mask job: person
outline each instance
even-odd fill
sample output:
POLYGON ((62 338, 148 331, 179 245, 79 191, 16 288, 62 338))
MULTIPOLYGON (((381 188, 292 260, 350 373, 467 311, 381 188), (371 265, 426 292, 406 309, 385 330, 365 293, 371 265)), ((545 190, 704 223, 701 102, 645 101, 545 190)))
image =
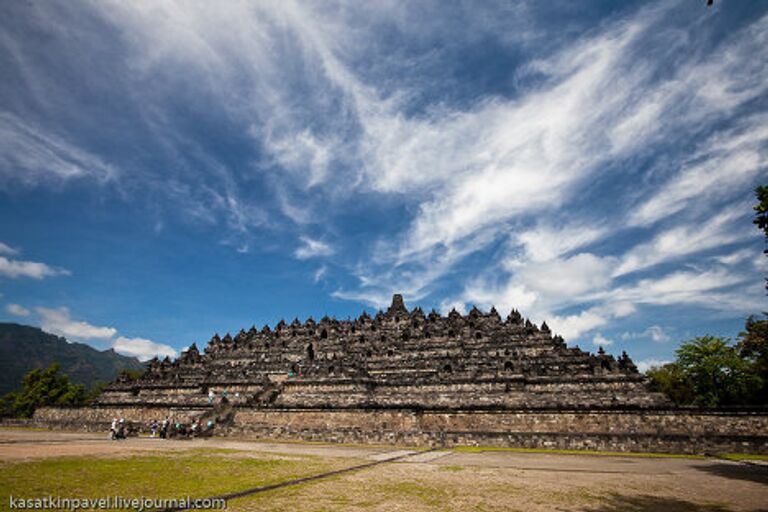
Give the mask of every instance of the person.
POLYGON ((112 421, 110 429, 110 439, 112 440, 116 440, 118 423, 118 418, 115 416, 112 421))
POLYGON ((116 417, 113 421, 113 440, 115 440, 119 439, 120 427, 119 417, 116 417))
POLYGON ((165 417, 163 421, 162 422, 160 432, 160 438, 163 439, 167 439, 168 430, 169 422, 168 417, 165 417))
POLYGON ((121 417, 118 424, 117 435, 117 439, 125 439, 126 435, 125 434, 125 418, 121 417))
POLYGON ((150 425, 150 433, 153 438, 156 436, 158 428, 158 422, 154 419, 152 419, 150 425))

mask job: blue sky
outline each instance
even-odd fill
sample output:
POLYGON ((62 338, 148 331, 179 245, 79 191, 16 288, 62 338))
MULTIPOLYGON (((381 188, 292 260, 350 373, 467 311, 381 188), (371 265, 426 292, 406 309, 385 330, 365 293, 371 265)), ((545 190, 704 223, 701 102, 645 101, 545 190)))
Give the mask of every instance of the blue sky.
POLYGON ((0 319, 37 325, 75 340, 133 355, 173 354, 212 335, 297 317, 352 317, 387 305, 393 292, 426 309, 515 308, 587 350, 628 351, 642 366, 671 359, 678 342, 704 333, 735 336, 747 315, 765 310, 763 239, 751 223, 754 186, 766 182, 768 151, 768 2, 655 2, 395 2, 5 2, 0 10, 0 319))

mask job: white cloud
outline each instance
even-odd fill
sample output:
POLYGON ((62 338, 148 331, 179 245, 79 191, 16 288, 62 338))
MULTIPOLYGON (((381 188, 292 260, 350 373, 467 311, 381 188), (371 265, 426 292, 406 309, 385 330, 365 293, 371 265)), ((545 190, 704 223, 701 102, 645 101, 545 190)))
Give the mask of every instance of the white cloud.
POLYGON ((632 210, 629 221, 633 225, 648 225, 678 212, 688 207, 694 199, 704 198, 709 203, 733 191, 749 185, 751 181, 768 163, 768 154, 764 148, 768 139, 768 117, 764 115, 757 115, 749 118, 736 130, 715 134, 702 145, 704 149, 693 155, 680 171, 640 206, 632 210))
POLYGON ((309 170, 309 175, 306 182, 308 188, 316 185, 326 180, 330 162, 337 150, 333 147, 335 143, 328 140, 321 140, 313 133, 306 129, 290 139, 282 138, 272 141, 268 140, 267 146, 282 166, 290 170, 297 171, 309 170))
POLYGON ((328 270, 326 266, 324 265, 317 269, 313 275, 313 282, 317 283, 326 276, 328 270))
POLYGON ((601 333, 597 333, 593 338, 592 342, 594 346, 606 347, 612 345, 613 341, 604 337, 601 333))
POLYGON ((621 336, 622 340, 632 340, 646 338, 658 343, 663 343, 671 340, 671 337, 661 326, 653 325, 641 332, 624 332, 621 336))
MULTIPOLYGON (((722 301, 725 295, 718 295, 717 291, 749 280, 749 278, 731 273, 723 269, 712 269, 701 271, 678 271, 656 278, 642 279, 632 286, 616 288, 605 294, 601 294, 606 300, 619 300, 639 304, 669 305, 674 304, 696 304, 706 306, 713 309, 728 308, 733 306, 722 301)), ((749 300, 748 295, 744 300, 749 300)), ((743 310, 749 311, 750 307, 743 310)))
POLYGON ((666 342, 671 340, 670 336, 659 326, 654 325, 650 327, 646 330, 647 335, 655 342, 666 342))
POLYGON ((121 336, 114 341, 112 346, 115 351, 124 355, 135 357, 142 361, 148 360, 156 356, 162 358, 167 356, 172 358, 176 356, 176 351, 168 345, 156 343, 150 340, 142 338, 129 338, 121 336))
POLYGON ((700 219, 679 225, 656 234, 651 241, 636 246, 623 255, 621 263, 614 272, 615 277, 640 270, 684 256, 714 248, 718 248, 734 242, 743 240, 749 236, 737 221, 743 221, 744 212, 749 210, 749 206, 740 203, 728 208, 708 219, 700 219))
POLYGON ((464 303, 460 301, 452 301, 446 300, 441 303, 438 308, 441 314, 448 315, 452 310, 456 310, 459 314, 466 314, 466 308, 464 303))
POLYGON ((558 316, 554 316, 547 320, 553 332, 560 334, 568 341, 576 341, 583 335, 596 328, 604 326, 609 322, 610 318, 594 308, 590 308, 579 313, 562 317, 558 316))
POLYGON ((609 121, 616 103, 604 101, 604 94, 611 94, 618 103, 627 90, 611 83, 623 57, 622 50, 637 34, 636 27, 622 28, 579 44, 573 49, 552 59, 559 63, 569 62, 562 68, 548 67, 550 80, 545 87, 515 102, 488 101, 467 112, 460 112, 427 122, 402 120, 386 123, 378 140, 381 162, 374 166, 376 185, 382 191, 423 188, 434 191, 422 205, 410 228, 401 251, 405 254, 423 251, 438 244, 451 245, 481 229, 497 227, 509 218, 544 208, 564 200, 577 183, 609 156, 600 140, 587 136, 590 131, 609 121))
POLYGON ((721 264, 727 266, 735 265, 743 261, 753 259, 751 260, 757 260, 758 256, 762 258, 764 256, 757 251, 748 249, 741 249, 730 253, 714 257, 715 260, 721 264))
POLYGON ((61 275, 68 275, 72 274, 68 270, 55 268, 44 263, 31 261, 17 260, 9 259, 0 255, 0 274, 4 275, 11 278, 24 277, 29 277, 35 279, 42 279, 46 277, 61 275))
POLYGON ((641 373, 645 373, 649 369, 652 367, 660 367, 671 362, 672 361, 653 358, 649 358, 636 362, 636 366, 641 373))
POLYGON ((523 285, 517 283, 511 280, 500 286, 494 286, 482 280, 476 280, 468 282, 461 296, 461 300, 452 302, 475 304, 480 307, 487 308, 494 306, 501 311, 508 311, 514 308, 524 312, 532 310, 538 299, 537 294, 533 291, 528 289, 523 285))
POLYGON ((302 260, 317 257, 334 255, 334 251, 331 246, 324 242, 303 236, 300 239, 304 245, 296 249, 294 253, 295 258, 302 260))
POLYGON ((112 347, 116 352, 126 355, 136 357, 143 361, 150 359, 156 355, 160 357, 175 357, 176 351, 169 345, 154 342, 144 338, 119 336, 115 338, 119 332, 114 327, 98 327, 83 321, 72 320, 69 309, 65 307, 53 308, 37 307, 36 312, 41 316, 41 328, 46 331, 67 337, 69 341, 91 340, 95 339, 112 341, 112 347))
POLYGON ((584 294, 597 292, 606 288, 611 282, 611 272, 615 265, 615 259, 610 257, 599 257, 589 253, 581 253, 565 259, 556 259, 540 263, 522 263, 513 267, 515 272, 515 280, 523 284, 526 288, 535 292, 540 299, 548 304, 553 304, 564 301, 573 301, 584 294))
POLYGON ((84 177, 92 177, 102 182, 113 179, 117 174, 115 169, 97 156, 87 152, 69 143, 57 135, 46 130, 28 123, 8 112, 2 112, 0 116, 0 177, 9 180, 18 180, 28 186, 51 180, 65 180, 84 177))
POLYGON ((6 311, 10 314, 15 316, 26 317, 30 315, 31 313, 29 310, 20 305, 11 303, 6 306, 6 311))
MULTIPOLYGON (((366 105, 375 105, 360 117, 366 132, 364 169, 375 190, 387 193, 406 193, 418 199, 418 212, 402 236, 383 243, 397 248, 383 251, 380 245, 372 253, 385 256, 378 267, 367 271, 386 275, 391 264, 417 263, 425 272, 439 267, 443 272, 430 272, 434 281, 444 276, 459 260, 439 265, 436 257, 452 250, 466 254, 483 249, 509 227, 509 222, 535 212, 559 210, 557 205, 569 202, 586 178, 600 179, 604 164, 648 150, 657 141, 678 136, 682 127, 701 125, 764 93, 764 67, 750 64, 755 39, 764 40, 768 16, 744 32, 739 32, 709 57, 687 61, 677 72, 658 81, 656 64, 637 55, 637 45, 657 29, 664 10, 658 6, 575 44, 571 48, 532 64, 530 68, 544 76, 541 86, 512 101, 491 98, 458 112, 443 108, 414 119, 398 113, 396 102, 376 103, 376 95, 366 97, 366 105), (744 85, 732 79, 741 62, 745 71, 744 85), (713 102, 709 82, 715 81, 720 97, 713 102), (469 242, 480 233, 485 244, 469 242), (593 135, 607 132, 609 141, 593 135)), ((728 199, 765 164, 765 123, 762 116, 753 116, 732 130, 709 137, 692 157, 683 151, 683 164, 672 164, 672 177, 664 190, 636 215, 650 222, 652 210, 654 221, 678 211, 671 206, 699 196, 703 182, 711 183, 712 197, 728 199)), ((738 239, 739 234, 725 227, 710 239, 690 226, 682 225, 629 254, 619 270, 622 274, 738 239), (676 237, 682 237, 674 247, 667 243, 676 237)), ((578 222, 575 229, 536 228, 516 237, 516 242, 525 248, 526 261, 549 261, 627 227, 625 222, 612 227, 578 222)), ((514 288, 530 291, 530 283, 517 283, 514 288)), ((601 284, 576 282, 574 288, 601 284)), ((641 183, 630 195, 648 189, 641 183)), ((399 282, 406 287, 411 283, 401 275, 399 282)), ((600 278, 602 285, 610 283, 608 276, 600 278)), ((432 284, 423 279, 422 289, 432 284)))
POLYGON ((636 309, 632 303, 616 301, 618 302, 607 303, 585 309, 578 313, 564 316, 548 314, 546 320, 553 332, 560 334, 568 341, 575 341, 596 328, 604 326, 614 319, 626 317, 634 313, 636 309))
POLYGON ((2 242, 0 242, 0 254, 7 254, 12 256, 18 254, 18 250, 2 242))
MULTIPOLYGON (((459 33, 439 27, 445 20, 417 20, 410 7, 395 3, 362 6, 299 2, 206 4, 112 2, 90 4, 109 24, 125 50, 126 83, 140 92, 137 104, 159 144, 178 159, 179 174, 154 180, 155 186, 196 220, 213 224, 220 215, 236 235, 227 242, 245 252, 249 229, 268 224, 266 216, 233 178, 234 172, 173 130, 162 102, 182 84, 248 133, 268 159, 248 166, 275 197, 282 215, 295 224, 321 226, 335 206, 361 192, 396 200, 406 214, 397 231, 362 249, 357 264, 348 264, 360 284, 333 295, 385 306, 396 290, 415 300, 441 289, 434 285, 454 271, 464 291, 444 304, 516 307, 562 328, 567 337, 578 337, 627 314, 637 304, 694 304, 736 311, 754 297, 729 290, 744 282, 744 276, 718 269, 688 267, 657 278, 638 281, 636 272, 740 240, 734 217, 722 212, 701 229, 684 220, 625 251, 609 252, 598 243, 613 235, 626 235, 626 222, 587 218, 589 190, 616 179, 633 185, 615 191, 619 205, 633 225, 651 227, 671 216, 706 216, 695 207, 698 198, 720 211, 765 167, 766 116, 750 115, 725 132, 718 127, 731 122, 734 110, 765 94, 768 69, 761 58, 768 34, 768 16, 736 31, 710 52, 692 52, 693 39, 679 37, 679 27, 665 22, 667 2, 648 5, 607 21, 560 49, 529 44, 544 37, 518 20, 473 17, 474 6, 457 22, 477 29, 461 31, 513 44, 525 41, 533 59, 511 77, 509 90, 466 97, 460 104, 423 98, 432 85, 409 80, 418 61, 405 61, 371 35, 378 22, 406 38, 459 33), (676 147, 674 154, 647 174, 634 164, 663 140, 676 147), (505 239, 512 243, 477 266, 460 266, 469 256, 505 239), (689 137, 706 131, 716 131, 693 150, 689 137), (210 175, 193 179, 198 162, 210 175), (408 80, 388 72, 407 69, 408 80), (570 219, 561 224, 539 218, 570 219), (606 306, 618 300, 624 309, 606 306)), ((33 182, 48 174, 67 179, 90 174, 106 181, 114 170, 94 155, 80 151, 55 134, 6 115, 1 128, 12 133, 5 155, 30 171, 33 182)), ((323 240, 335 239, 317 228, 292 254, 300 259, 335 255, 336 250, 323 240)))
POLYGON ((83 321, 71 320, 69 309, 64 307, 54 309, 41 307, 37 307, 36 311, 41 317, 41 328, 46 331, 67 337, 71 340, 94 339, 109 339, 117 334, 117 329, 110 327, 101 327, 95 326, 83 321))
POLYGON ((626 316, 634 312, 632 304, 625 301, 616 301, 609 305, 596 305, 570 315, 559 315, 554 312, 560 309, 577 305, 592 297, 609 291, 608 286, 611 282, 611 272, 615 265, 615 258, 601 258, 589 253, 580 253, 567 258, 558 258, 542 261, 515 259, 506 262, 505 266, 510 275, 503 283, 494 283, 491 278, 495 273, 490 273, 490 277, 471 280, 465 287, 459 301, 467 304, 476 304, 486 308, 493 306, 505 311, 514 308, 538 322, 546 321, 554 331, 562 335, 568 340, 574 340, 593 329, 606 325, 611 319, 626 316))
POLYGON ((578 249, 595 241, 605 236, 608 230, 603 227, 580 225, 567 225, 559 228, 555 228, 551 226, 541 226, 515 235, 515 241, 520 245, 524 246, 527 258, 532 261, 546 261, 555 259, 571 251, 578 249))

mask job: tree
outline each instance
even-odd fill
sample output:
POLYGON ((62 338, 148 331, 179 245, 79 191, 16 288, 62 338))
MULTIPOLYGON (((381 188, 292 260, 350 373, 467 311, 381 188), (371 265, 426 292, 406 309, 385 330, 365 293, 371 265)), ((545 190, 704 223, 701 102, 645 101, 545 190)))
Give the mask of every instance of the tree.
POLYGON ((4 408, 16 417, 31 417, 37 407, 51 405, 83 405, 85 398, 85 387, 80 384, 73 384, 66 375, 59 373, 60 367, 58 363, 54 363, 45 369, 37 368, 26 373, 22 379, 22 391, 10 393, 4 397, 4 408))
MULTIPOLYGON (((768 238, 768 186, 759 186, 754 190, 758 200, 758 204, 754 205, 753 208, 756 213, 756 217, 753 222, 757 225, 759 229, 763 231, 767 240, 768 238)), ((764 252, 768 253, 768 249, 764 252)))
POLYGON ((768 402, 768 314, 764 313, 765 319, 759 319, 754 316, 750 316, 745 323, 745 330, 739 334, 739 341, 737 344, 737 348, 741 357, 752 365, 752 371, 761 384, 753 391, 752 403, 764 403, 768 402))
MULTIPOLYGON (((765 239, 767 245, 763 252, 768 257, 768 186, 758 186, 755 190, 758 202, 753 208, 756 213, 753 222, 764 233, 765 239)), ((768 278, 766 278, 766 288, 768 291, 768 278)))
POLYGON ((738 350, 730 344, 728 339, 706 335, 685 342, 676 350, 677 362, 681 371, 691 380, 694 392, 694 402, 699 405, 712 406, 745 404, 749 402, 755 388, 762 384, 754 374, 748 361, 741 358, 738 350))
POLYGON ((694 403, 695 399, 695 392, 693 382, 689 376, 683 371, 679 364, 672 362, 659 367, 651 367, 646 373, 651 382, 651 390, 664 393, 677 405, 686 405, 694 403))
POLYGON ((84 398, 84 403, 90 403, 97 399, 99 396, 110 383, 108 382, 101 381, 95 383, 87 392, 84 398))

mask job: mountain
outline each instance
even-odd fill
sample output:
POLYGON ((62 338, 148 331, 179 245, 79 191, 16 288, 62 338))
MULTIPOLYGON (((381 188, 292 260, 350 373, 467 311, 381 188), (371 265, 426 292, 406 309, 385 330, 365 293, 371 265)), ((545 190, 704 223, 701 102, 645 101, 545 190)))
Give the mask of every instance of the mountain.
POLYGON ((37 367, 46 367, 55 361, 60 363, 62 372, 69 376, 74 383, 85 384, 87 388, 100 381, 112 381, 122 369, 143 370, 145 365, 135 358, 119 355, 111 349, 100 351, 81 343, 70 343, 64 338, 46 332, 38 328, 14 323, 0 323, 0 395, 20 389, 22 376, 28 371, 37 367))

